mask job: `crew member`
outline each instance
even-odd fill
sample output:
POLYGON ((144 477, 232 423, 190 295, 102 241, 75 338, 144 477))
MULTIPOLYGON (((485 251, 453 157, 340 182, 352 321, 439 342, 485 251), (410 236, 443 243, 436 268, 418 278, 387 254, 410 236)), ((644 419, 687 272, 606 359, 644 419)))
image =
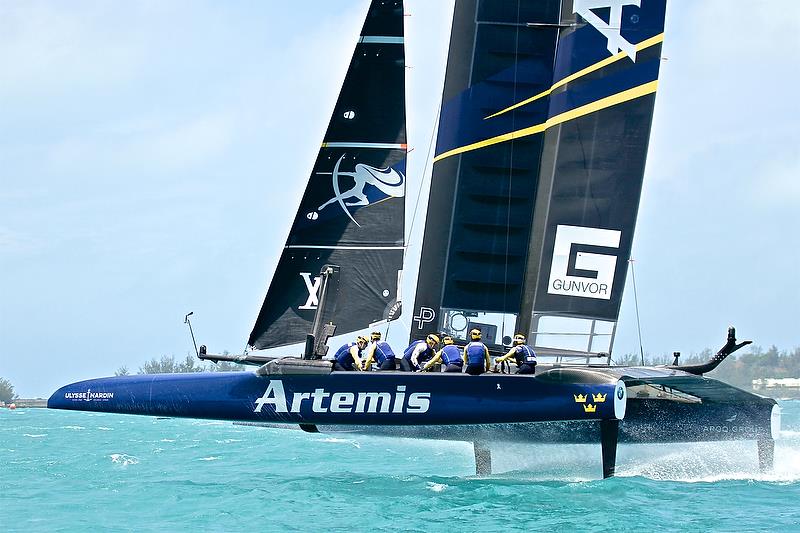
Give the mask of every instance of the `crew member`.
POLYGON ((443 348, 436 353, 431 360, 426 363, 421 371, 427 371, 437 363, 441 361, 445 364, 445 368, 444 372, 452 372, 461 373, 463 362, 460 349, 455 345, 452 336, 446 335, 442 338, 443 348))
POLYGON ((403 357, 400 361, 400 370, 407 371, 419 370, 421 364, 432 358, 440 341, 439 337, 435 334, 429 334, 425 340, 419 340, 412 342, 404 352, 403 357))
POLYGON ((374 330, 371 334, 371 341, 366 350, 366 360, 363 367, 368 370, 373 360, 377 362, 379 366, 379 370, 396 370, 395 355, 389 344, 381 340, 382 336, 381 332, 374 330))
POLYGON ((526 339, 525 335, 519 333, 514 336, 513 345, 507 354, 495 359, 495 370, 496 372, 499 364, 509 360, 513 357, 518 368, 515 374, 534 374, 537 361, 536 355, 532 347, 526 345, 526 339))
POLYGON ((347 343, 339 348, 334 357, 334 370, 343 371, 363 370, 361 356, 363 351, 366 347, 368 342, 366 338, 362 336, 358 336, 356 342, 347 343))
POLYGON ((462 358, 466 367, 465 372, 472 375, 479 375, 489 370, 491 365, 491 361, 488 349, 481 341, 481 331, 476 328, 470 331, 471 342, 464 347, 462 358))

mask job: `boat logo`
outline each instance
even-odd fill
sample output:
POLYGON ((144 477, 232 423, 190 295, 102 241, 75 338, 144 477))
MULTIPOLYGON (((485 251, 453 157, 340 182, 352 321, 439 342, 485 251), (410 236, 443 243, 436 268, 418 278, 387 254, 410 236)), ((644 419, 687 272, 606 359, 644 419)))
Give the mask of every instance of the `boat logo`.
POLYGON ((578 395, 573 394, 573 395, 575 402, 581 403, 585 403, 587 399, 587 395, 583 394, 576 394, 578 395))
MULTIPOLYGON (((623 7, 628 6, 640 7, 641 0, 574 0, 573 11, 581 16, 607 39, 607 48, 610 53, 615 55, 620 51, 624 52, 634 63, 636 58, 636 46, 622 37, 621 33, 623 29, 622 21, 623 7), (597 9, 609 9, 608 22, 605 21, 593 11, 597 9)), ((634 23, 638 23, 639 19, 638 15, 633 15, 630 20, 634 23)))
POLYGON ((305 217, 311 220, 317 220, 320 211, 333 204, 337 203, 348 217, 358 226, 360 226, 348 208, 353 207, 366 206, 391 197, 403 197, 405 193, 405 179, 402 173, 390 167, 381 169, 360 163, 356 164, 353 172, 341 172, 339 167, 347 154, 343 154, 336 163, 332 172, 317 172, 321 175, 331 175, 334 196, 319 206, 316 211, 308 212, 305 217), (349 177, 355 182, 351 188, 342 191, 340 177, 349 177), (371 200, 368 196, 369 186, 383 194, 371 200))
POLYGON ((624 388, 622 386, 618 386, 617 391, 617 398, 620 400, 622 400, 624 396, 625 392, 624 388))
POLYGON ((435 318, 436 314, 433 308, 426 307, 420 307, 419 315, 412 318, 418 323, 417 329, 424 329, 425 324, 432 322, 435 318))
POLYGON ((568 225, 557 225, 548 288, 548 294, 563 295, 606 300, 610 300, 618 256, 603 252, 612 252, 620 247, 621 231, 568 225))
POLYGON ((587 404, 583 406, 585 412, 588 413, 595 413, 597 408, 596 405, 592 404, 587 404))
POLYGON ((601 403, 605 402, 607 395, 608 394, 597 393, 599 394, 592 394, 592 398, 595 403, 601 403))
POLYGON ((114 398, 114 392, 93 392, 89 387, 86 391, 72 392, 65 392, 64 398, 68 400, 79 401, 108 401, 114 398))
POLYGON ((734 413, 730 418, 726 418, 726 422, 734 422, 738 416, 738 413, 734 413))
POLYGON ((314 277, 312 282, 311 273, 309 272, 302 272, 299 273, 306 285, 309 295, 305 304, 299 307, 299 309, 306 310, 315 310, 318 306, 318 293, 321 283, 321 277, 319 276, 314 277))
POLYGON ((254 413, 261 413, 265 406, 271 406, 275 413, 283 413, 306 414, 309 410, 313 413, 352 414, 417 414, 426 413, 430 407, 431 392, 416 392, 407 394, 405 385, 398 385, 394 392, 328 392, 323 388, 317 388, 312 392, 292 392, 291 401, 287 397, 282 380, 270 380, 263 395, 255 400, 254 413))

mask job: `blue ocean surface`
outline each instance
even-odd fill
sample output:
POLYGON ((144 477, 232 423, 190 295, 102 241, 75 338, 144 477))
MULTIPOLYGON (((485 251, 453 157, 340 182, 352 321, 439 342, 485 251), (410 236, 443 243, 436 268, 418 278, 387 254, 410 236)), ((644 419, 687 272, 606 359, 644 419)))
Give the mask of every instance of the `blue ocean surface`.
POLYGON ((344 434, 328 435, 208 421, 30 409, 0 409, 0 531, 447 531, 729 531, 800 531, 800 401, 782 401, 783 429, 776 446, 774 472, 759 474, 755 442, 742 442, 619 446, 616 479, 601 480, 600 445, 512 445, 493 448, 495 475, 476 478, 471 445, 466 443, 372 437, 344 434))

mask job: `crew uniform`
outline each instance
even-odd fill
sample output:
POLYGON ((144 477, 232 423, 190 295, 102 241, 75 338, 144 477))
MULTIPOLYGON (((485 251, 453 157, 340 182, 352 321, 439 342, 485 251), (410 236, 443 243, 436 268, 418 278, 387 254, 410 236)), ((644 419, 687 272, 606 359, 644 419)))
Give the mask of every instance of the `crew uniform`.
POLYGON ((488 349, 481 341, 481 331, 478 329, 472 329, 470 332, 472 342, 466 345, 463 351, 462 359, 466 365, 465 372, 472 375, 479 375, 489 370, 491 365, 491 361, 488 349))
POLYGON ((377 362, 380 370, 396 370, 396 357, 392 349, 389 344, 381 340, 382 334, 377 331, 371 332, 371 342, 366 350, 367 357, 363 367, 368 370, 373 360, 377 362))
POLYGON ((334 356, 334 370, 345 371, 362 370, 362 365, 361 356, 363 351, 367 345, 367 339, 360 335, 355 342, 348 343, 340 347, 334 356))
POLYGON ((515 334, 513 342, 514 346, 503 356, 495 359, 495 366, 514 357, 518 370, 514 373, 519 374, 534 374, 537 361, 535 352, 532 347, 526 345, 526 337, 522 334, 515 334))
POLYGON ((400 370, 405 371, 420 370, 420 364, 425 362, 432 358, 435 350, 440 341, 439 337, 434 334, 429 334, 424 341, 420 340, 412 342, 404 352, 403 357, 400 361, 400 370))
POLYGON ((425 364, 421 371, 428 371, 432 366, 441 361, 446 365, 444 372, 454 372, 461 373, 463 361, 461 351, 454 343, 452 336, 444 336, 442 340, 444 347, 435 354, 432 359, 425 364))

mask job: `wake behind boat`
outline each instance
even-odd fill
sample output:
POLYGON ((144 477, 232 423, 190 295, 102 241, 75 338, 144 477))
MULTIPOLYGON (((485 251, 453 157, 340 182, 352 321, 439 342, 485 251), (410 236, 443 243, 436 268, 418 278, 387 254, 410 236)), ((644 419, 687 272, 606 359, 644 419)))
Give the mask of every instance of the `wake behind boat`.
POLYGON ((468 331, 479 330, 492 353, 505 353, 515 332, 526 332, 538 354, 553 359, 530 375, 335 371, 327 357, 329 337, 387 326, 401 316, 405 241, 406 134, 403 2, 373 0, 299 209, 248 343, 251 351, 239 356, 211 355, 201 346, 200 359, 256 364, 256 372, 144 375, 94 379, 62 387, 47 401, 50 408, 214 419, 290 425, 309 431, 349 431, 410 437, 474 441, 478 473, 490 472, 490 442, 601 443, 604 478, 614 474, 617 442, 673 442, 744 439, 757 441, 761 467, 770 467, 779 418, 775 402, 702 376, 746 343, 738 343, 731 327, 725 345, 705 366, 615 367, 610 362, 642 184, 663 41, 665 0, 612 1, 603 6, 581 0, 456 1, 410 336, 412 342, 436 332, 466 345, 468 331), (264 356, 258 350, 305 344, 304 358, 264 356))

